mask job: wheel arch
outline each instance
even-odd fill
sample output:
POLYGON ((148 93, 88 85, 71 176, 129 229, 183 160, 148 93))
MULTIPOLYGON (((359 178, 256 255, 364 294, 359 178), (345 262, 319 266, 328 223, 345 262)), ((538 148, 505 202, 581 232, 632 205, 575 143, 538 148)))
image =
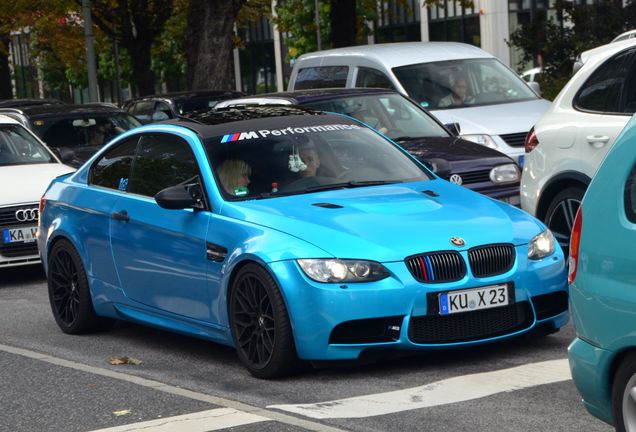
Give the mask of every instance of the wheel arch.
POLYGON ((562 190, 569 187, 581 187, 585 191, 588 187, 591 181, 591 179, 586 175, 576 171, 568 171, 560 174, 551 179, 544 187, 539 202, 537 206, 536 217, 544 222, 548 208, 554 197, 562 190))

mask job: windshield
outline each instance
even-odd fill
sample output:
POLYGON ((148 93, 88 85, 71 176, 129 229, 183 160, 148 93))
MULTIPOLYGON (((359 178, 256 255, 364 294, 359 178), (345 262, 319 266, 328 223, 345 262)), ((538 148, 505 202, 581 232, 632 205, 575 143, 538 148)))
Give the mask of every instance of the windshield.
POLYGON ((394 68, 393 71, 409 96, 428 109, 446 109, 524 101, 539 98, 514 72, 495 59, 487 58, 485 59, 468 59, 425 63, 394 68))
POLYGON ((27 131, 21 125, 0 125, 0 166, 27 164, 50 163, 55 163, 56 161, 45 147, 27 131))
POLYGON ((223 194, 228 199, 252 199, 284 195, 308 193, 323 190, 348 188, 426 180, 430 178, 425 170, 396 147, 368 128, 355 124, 297 124, 293 126, 238 133, 207 139, 205 143, 210 162, 223 194))
POLYGON ((128 130, 141 125, 139 121, 129 114, 116 112, 110 113, 81 114, 59 118, 44 118, 32 120, 36 134, 50 147, 72 147, 101 146, 116 136, 128 130))
POLYGON ((381 95, 357 96, 345 97, 333 100, 308 103, 302 105, 324 111, 342 113, 357 119, 376 129, 391 139, 404 140, 426 137, 449 137, 449 133, 421 109, 399 94, 379 94, 381 95))

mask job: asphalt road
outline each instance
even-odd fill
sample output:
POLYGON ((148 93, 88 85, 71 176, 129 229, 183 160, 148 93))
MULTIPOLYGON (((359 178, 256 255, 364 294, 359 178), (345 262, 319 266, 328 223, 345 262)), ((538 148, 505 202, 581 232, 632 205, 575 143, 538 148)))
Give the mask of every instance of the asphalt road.
POLYGON ((232 349, 212 343, 127 323, 119 323, 109 332, 85 336, 66 336, 56 326, 49 308, 44 274, 38 266, 0 270, 0 431, 90 431, 121 426, 119 430, 190 431, 228 430, 241 432, 262 431, 502 431, 612 431, 611 427, 590 416, 585 410, 567 371, 567 346, 574 336, 570 324, 555 335, 526 337, 502 343, 469 349, 433 352, 386 359, 367 364, 330 365, 282 380, 264 381, 253 378, 243 369, 232 349), (140 364, 111 365, 110 358, 124 356, 139 360, 140 364), (150 425, 137 423, 155 421, 150 425))

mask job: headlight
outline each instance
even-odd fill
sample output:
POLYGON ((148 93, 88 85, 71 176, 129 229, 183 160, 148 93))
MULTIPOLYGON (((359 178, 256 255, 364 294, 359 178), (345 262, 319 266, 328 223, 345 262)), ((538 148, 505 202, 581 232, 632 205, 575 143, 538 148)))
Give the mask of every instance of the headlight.
POLYGON ((380 280, 389 276, 388 270, 381 264, 373 261, 355 260, 329 259, 298 259, 297 261, 303 271, 309 278, 318 282, 329 283, 352 282, 368 282, 380 280))
POLYGON ((490 171, 490 178, 494 184, 499 184, 514 183, 519 181, 520 177, 518 168, 516 164, 506 164, 504 165, 497 166, 490 171))
POLYGON ((474 134, 472 135, 461 135, 461 138, 482 145, 486 146, 497 150, 498 146, 495 142, 490 135, 482 134, 474 134))
POLYGON ((528 248, 528 258, 534 260, 541 259, 553 253, 555 249, 555 239, 552 233, 549 229, 547 229, 541 233, 533 238, 529 243, 528 248))

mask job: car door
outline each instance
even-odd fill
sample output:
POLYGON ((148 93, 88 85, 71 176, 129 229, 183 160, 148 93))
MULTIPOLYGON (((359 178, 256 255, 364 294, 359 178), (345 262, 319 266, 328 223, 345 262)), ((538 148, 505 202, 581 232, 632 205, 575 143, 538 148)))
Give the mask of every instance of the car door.
MULTIPOLYGON (((582 166, 578 168, 591 178, 608 151, 636 108, 636 94, 633 82, 636 77, 634 71, 634 57, 636 53, 636 49, 631 49, 620 52, 600 65, 591 75, 574 97, 573 105, 577 113, 574 118, 574 125, 577 131, 574 142, 577 159, 582 162, 582 166)), ((556 144, 561 148, 566 149, 572 145, 572 141, 563 140, 556 144)))
POLYGON ((111 222, 111 246, 122 289, 131 300, 140 304, 193 319, 210 320, 210 295, 207 284, 206 235, 210 215, 208 211, 191 209, 169 210, 159 207, 153 197, 159 191, 170 186, 200 182, 199 169, 194 155, 188 143, 183 139, 172 134, 143 134, 139 143, 130 178, 121 177, 119 188, 126 191, 115 204, 111 222))

